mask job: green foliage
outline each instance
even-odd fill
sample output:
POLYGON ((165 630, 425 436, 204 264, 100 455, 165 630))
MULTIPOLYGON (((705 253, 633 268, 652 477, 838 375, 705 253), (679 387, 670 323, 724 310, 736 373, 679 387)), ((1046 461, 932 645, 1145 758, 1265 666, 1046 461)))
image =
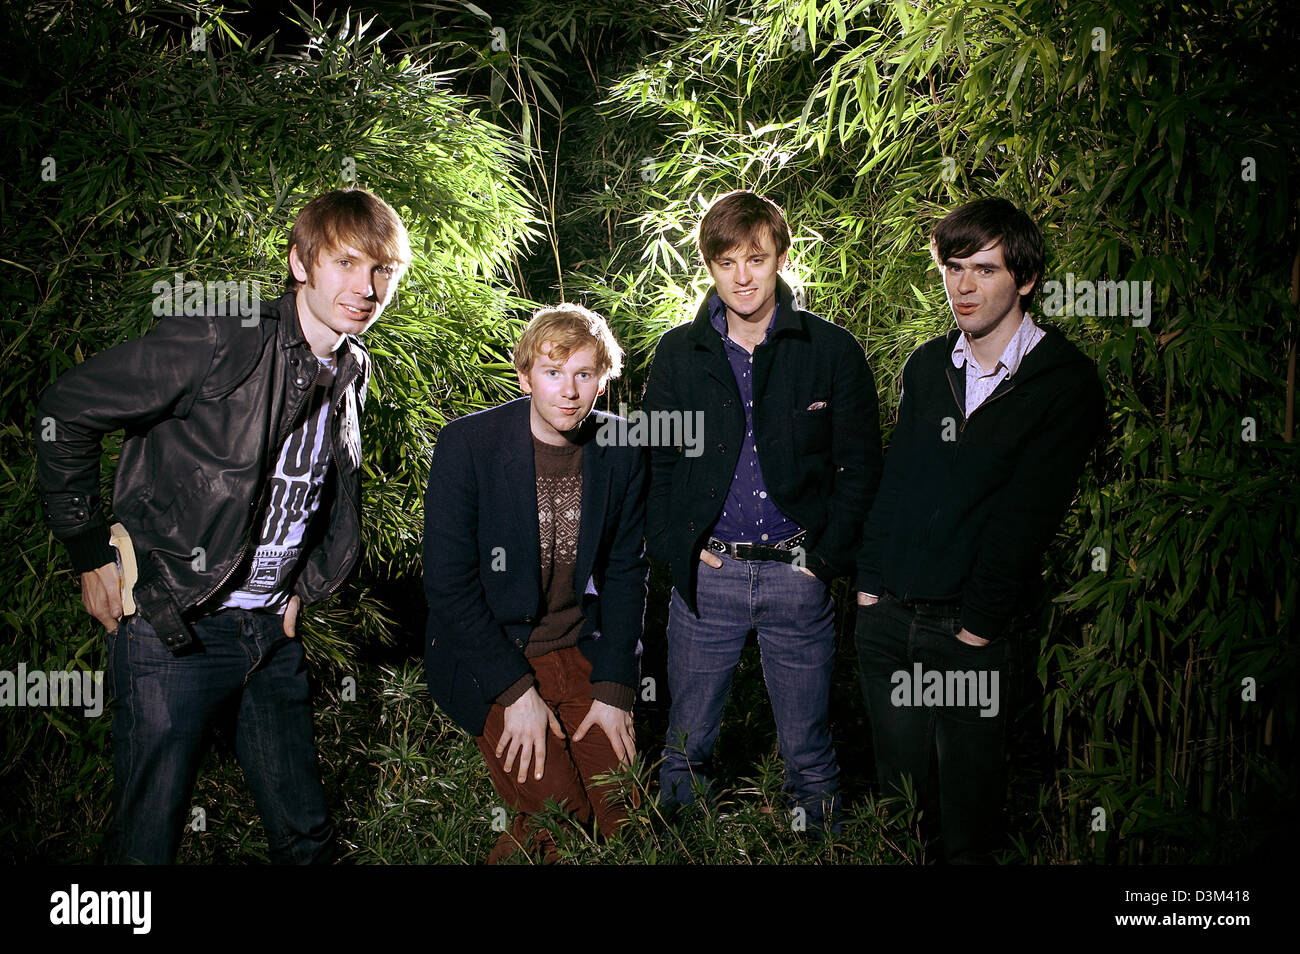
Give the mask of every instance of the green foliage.
MULTIPOLYGON (((1013 199, 1045 227, 1049 279, 1151 281, 1154 304, 1149 325, 1068 303, 1052 320, 1097 360, 1108 389, 1110 432, 1046 561, 1038 645, 1025 647, 1036 695, 1014 721, 1011 859, 1029 863, 1227 861, 1265 852, 1295 796, 1298 467, 1293 430, 1296 308, 1287 286, 1296 257, 1297 68, 1276 5, 1207 0, 1168 5, 1046 0, 995 3, 835 0, 530 1, 490 17, 472 3, 368 3, 388 34, 354 16, 301 24, 311 42, 289 53, 241 36, 208 6, 46 3, 6 14, 0 41, 12 78, 1 110, 9 136, 3 190, 0 439, 6 634, 0 665, 97 666, 101 653, 38 511, 31 457, 31 410, 39 390, 73 362, 150 326, 151 282, 174 274, 279 282, 285 229, 301 199, 342 182, 342 158, 410 222, 418 258, 393 308, 368 336, 378 371, 367 408, 365 577, 305 617, 325 701, 318 711, 324 776, 351 859, 366 862, 481 861, 491 848, 493 793, 474 743, 430 707, 414 662, 359 666, 346 644, 372 646, 417 615, 385 594, 417 572, 424 468, 436 429, 447 419, 513 395, 506 355, 526 298, 583 300, 611 318, 631 360, 605 401, 636 403, 641 375, 661 332, 689 316, 709 282, 695 252, 693 230, 708 199, 738 186, 760 190, 784 206, 795 236, 788 275, 815 311, 851 329, 868 349, 889 435, 903 360, 951 322, 926 249, 932 223, 962 200, 990 193, 1013 199), (208 29, 206 51, 189 48, 195 15, 208 29), (341 675, 357 675, 357 702, 340 697, 341 675), (57 180, 40 179, 43 157, 57 159, 57 180), (1090 827, 1096 807, 1106 809, 1106 831, 1090 827)), ((777 765, 769 753, 706 813, 672 820, 660 818, 644 761, 627 779, 642 795, 624 834, 602 845, 550 812, 563 860, 611 863, 924 862, 915 805, 851 797, 846 834, 827 846, 794 839, 783 822, 777 765)), ((102 827, 107 791, 90 798, 108 727, 45 710, 0 732, 0 839, 31 860, 89 860, 102 827), (70 820, 58 833, 36 827, 44 805, 70 820)), ((228 754, 217 753, 203 774, 195 804, 225 805, 204 838, 187 838, 182 861, 234 861, 265 857, 253 808, 228 754)), ((734 768, 771 737, 756 669, 742 665, 718 756, 734 768)), ((867 731, 851 702, 835 710, 841 753, 867 731)), ((660 637, 663 589, 653 592, 647 641, 660 637)), ((842 639, 840 670, 850 681, 855 662, 842 639)))
MULTIPOLYGON (((309 41, 300 49, 278 51, 273 37, 254 42, 238 34, 213 8, 166 2, 135 4, 125 15, 115 3, 46 3, 5 9, 1 34, 9 90, 0 109, 7 131, 0 258, 0 340, 6 371, 0 386, 1 528, 9 544, 0 555, 0 572, 7 581, 0 668, 103 667, 102 635, 81 607, 64 553, 44 527, 35 486, 33 405, 42 390, 71 365, 155 324, 153 284, 181 272, 186 279, 259 282, 264 297, 276 297, 284 280, 287 230, 302 203, 325 190, 355 183, 389 200, 409 227, 416 258, 393 304, 365 339, 377 358, 365 415, 363 571, 369 581, 407 577, 418 569, 428 462, 436 431, 446 420, 515 394, 507 361, 522 302, 498 283, 516 250, 533 236, 531 206, 515 170, 522 153, 424 61, 385 53, 367 23, 355 17, 301 21, 309 41), (206 32, 199 50, 190 31, 196 22, 206 32)), ((355 641, 391 638, 391 612, 358 586, 347 586, 334 600, 306 614, 307 647, 314 660, 340 665, 355 652, 355 641)), ((70 750, 75 764, 102 765, 102 733, 75 730, 58 710, 28 711, 3 726, 4 775, 31 767, 32 753, 70 750)), ((117 440, 108 440, 103 469, 104 496, 109 506, 117 440)))
POLYGON ((1285 294, 1296 241, 1295 143, 1280 136, 1297 118, 1281 60, 1285 46, 1278 12, 1264 4, 1205 3, 1164 6, 1044 2, 1008 4, 774 2, 736 5, 725 18, 709 3, 677 6, 696 26, 615 86, 605 105, 611 122, 654 120, 662 131, 652 182, 621 197, 639 230, 583 279, 643 363, 663 330, 686 318, 709 282, 691 246, 703 202, 734 187, 754 188, 783 204, 795 232, 789 272, 814 310, 854 330, 869 352, 888 418, 895 413, 901 363, 918 344, 950 326, 940 284, 927 275, 929 229, 942 214, 966 198, 993 193, 1013 199, 1043 223, 1051 252, 1046 279, 1151 281, 1155 310, 1150 324, 1067 306, 1053 319, 1097 358, 1110 394, 1111 434, 1052 553, 1044 583, 1065 610, 1044 615, 1038 670, 1044 690, 1043 726, 1058 747, 1059 806, 1045 822, 1064 859, 1086 854, 1087 806, 1104 805, 1115 822, 1102 858, 1125 861, 1217 858, 1223 831, 1250 822, 1245 807, 1273 797, 1260 787, 1297 782, 1273 771, 1296 730, 1297 460, 1286 416, 1296 397, 1282 379, 1295 351, 1295 308, 1285 294), (1244 678, 1258 684, 1258 702, 1242 701, 1244 678), (1095 546, 1106 552, 1107 569, 1092 572, 1095 546), (1258 440, 1243 440, 1247 417, 1258 427, 1258 440), (1207 822, 1218 840, 1203 849, 1207 822))

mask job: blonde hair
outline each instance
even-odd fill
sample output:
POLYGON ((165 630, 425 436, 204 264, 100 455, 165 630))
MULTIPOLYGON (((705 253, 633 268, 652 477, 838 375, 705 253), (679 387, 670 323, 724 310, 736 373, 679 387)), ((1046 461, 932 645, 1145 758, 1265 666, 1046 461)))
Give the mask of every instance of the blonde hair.
POLYGON ((590 345, 594 349, 597 368, 602 377, 607 380, 617 377, 622 371, 623 352, 604 318, 581 305, 569 303, 540 308, 532 316, 513 352, 514 367, 522 374, 527 375, 537 357, 543 354, 542 346, 549 342, 551 347, 545 356, 562 364, 574 352, 590 345))

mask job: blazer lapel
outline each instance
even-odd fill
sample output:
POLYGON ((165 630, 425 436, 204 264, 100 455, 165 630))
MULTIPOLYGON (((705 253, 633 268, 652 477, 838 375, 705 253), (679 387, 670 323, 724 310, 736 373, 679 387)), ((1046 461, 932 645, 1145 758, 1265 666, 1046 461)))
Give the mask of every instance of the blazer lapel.
MULTIPOLYGON (((520 552, 507 552, 509 572, 525 574, 520 578, 528 582, 532 591, 540 600, 540 539, 538 517, 537 486, 535 462, 530 425, 530 400, 524 399, 518 402, 520 413, 517 422, 512 424, 512 436, 501 458, 502 464, 501 483, 506 487, 509 510, 503 523, 507 527, 512 528, 520 545, 520 552)), ((508 547, 512 541, 505 541, 508 547)))
POLYGON ((583 479, 581 512, 575 582, 580 605, 583 594, 595 592, 590 587, 595 559, 599 546, 604 525, 610 488, 610 479, 608 462, 605 456, 607 449, 594 439, 589 439, 584 443, 582 467, 583 479))

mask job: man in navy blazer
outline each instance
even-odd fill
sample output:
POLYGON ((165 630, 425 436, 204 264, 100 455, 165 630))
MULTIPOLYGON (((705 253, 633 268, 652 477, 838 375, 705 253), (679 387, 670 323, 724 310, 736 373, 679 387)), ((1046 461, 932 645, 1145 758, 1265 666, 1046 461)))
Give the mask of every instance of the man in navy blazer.
POLYGON ((642 450, 604 439, 619 429, 600 427, 611 415, 592 411, 595 400, 621 368, 622 352, 603 319, 581 306, 564 304, 536 312, 515 348, 514 363, 526 397, 452 421, 441 430, 434 453, 425 505, 424 575, 429 611, 425 666, 432 698, 461 726, 476 737, 499 795, 518 812, 488 860, 500 862, 528 839, 544 852, 554 850, 543 834, 532 831, 528 820, 549 798, 565 804, 583 824, 594 818, 599 832, 615 829, 627 815, 611 789, 591 782, 635 754, 631 712, 637 686, 648 567, 643 548, 646 470, 642 450))

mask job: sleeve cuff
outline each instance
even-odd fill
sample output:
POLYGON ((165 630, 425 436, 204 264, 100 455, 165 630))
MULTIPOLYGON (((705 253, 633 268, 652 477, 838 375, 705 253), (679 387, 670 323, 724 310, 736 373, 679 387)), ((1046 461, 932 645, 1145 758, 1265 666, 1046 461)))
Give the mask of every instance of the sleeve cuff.
POLYGON ((816 577, 829 585, 838 577, 844 575, 838 568, 816 552, 810 552, 807 556, 806 566, 816 577))
POLYGON ((879 596, 883 591, 883 586, 879 576, 871 573, 863 572, 859 572, 856 578, 856 583, 855 592, 861 592, 879 596))
POLYGON ((615 682, 601 681, 592 683, 592 695, 593 699, 629 712, 633 710, 635 699, 635 689, 615 682))
POLYGON ((68 538, 64 538, 63 542, 67 548, 74 570, 79 573, 89 572, 107 564, 114 563, 116 558, 114 549, 110 546, 107 529, 101 524, 68 538))
POLYGON ((1005 635, 1010 617, 985 615, 963 606, 961 619, 962 625, 968 632, 980 638, 993 642, 1005 635))
POLYGON ((518 680, 496 698, 495 702, 503 707, 507 707, 515 702, 525 694, 535 683, 534 674, 530 671, 518 680))

